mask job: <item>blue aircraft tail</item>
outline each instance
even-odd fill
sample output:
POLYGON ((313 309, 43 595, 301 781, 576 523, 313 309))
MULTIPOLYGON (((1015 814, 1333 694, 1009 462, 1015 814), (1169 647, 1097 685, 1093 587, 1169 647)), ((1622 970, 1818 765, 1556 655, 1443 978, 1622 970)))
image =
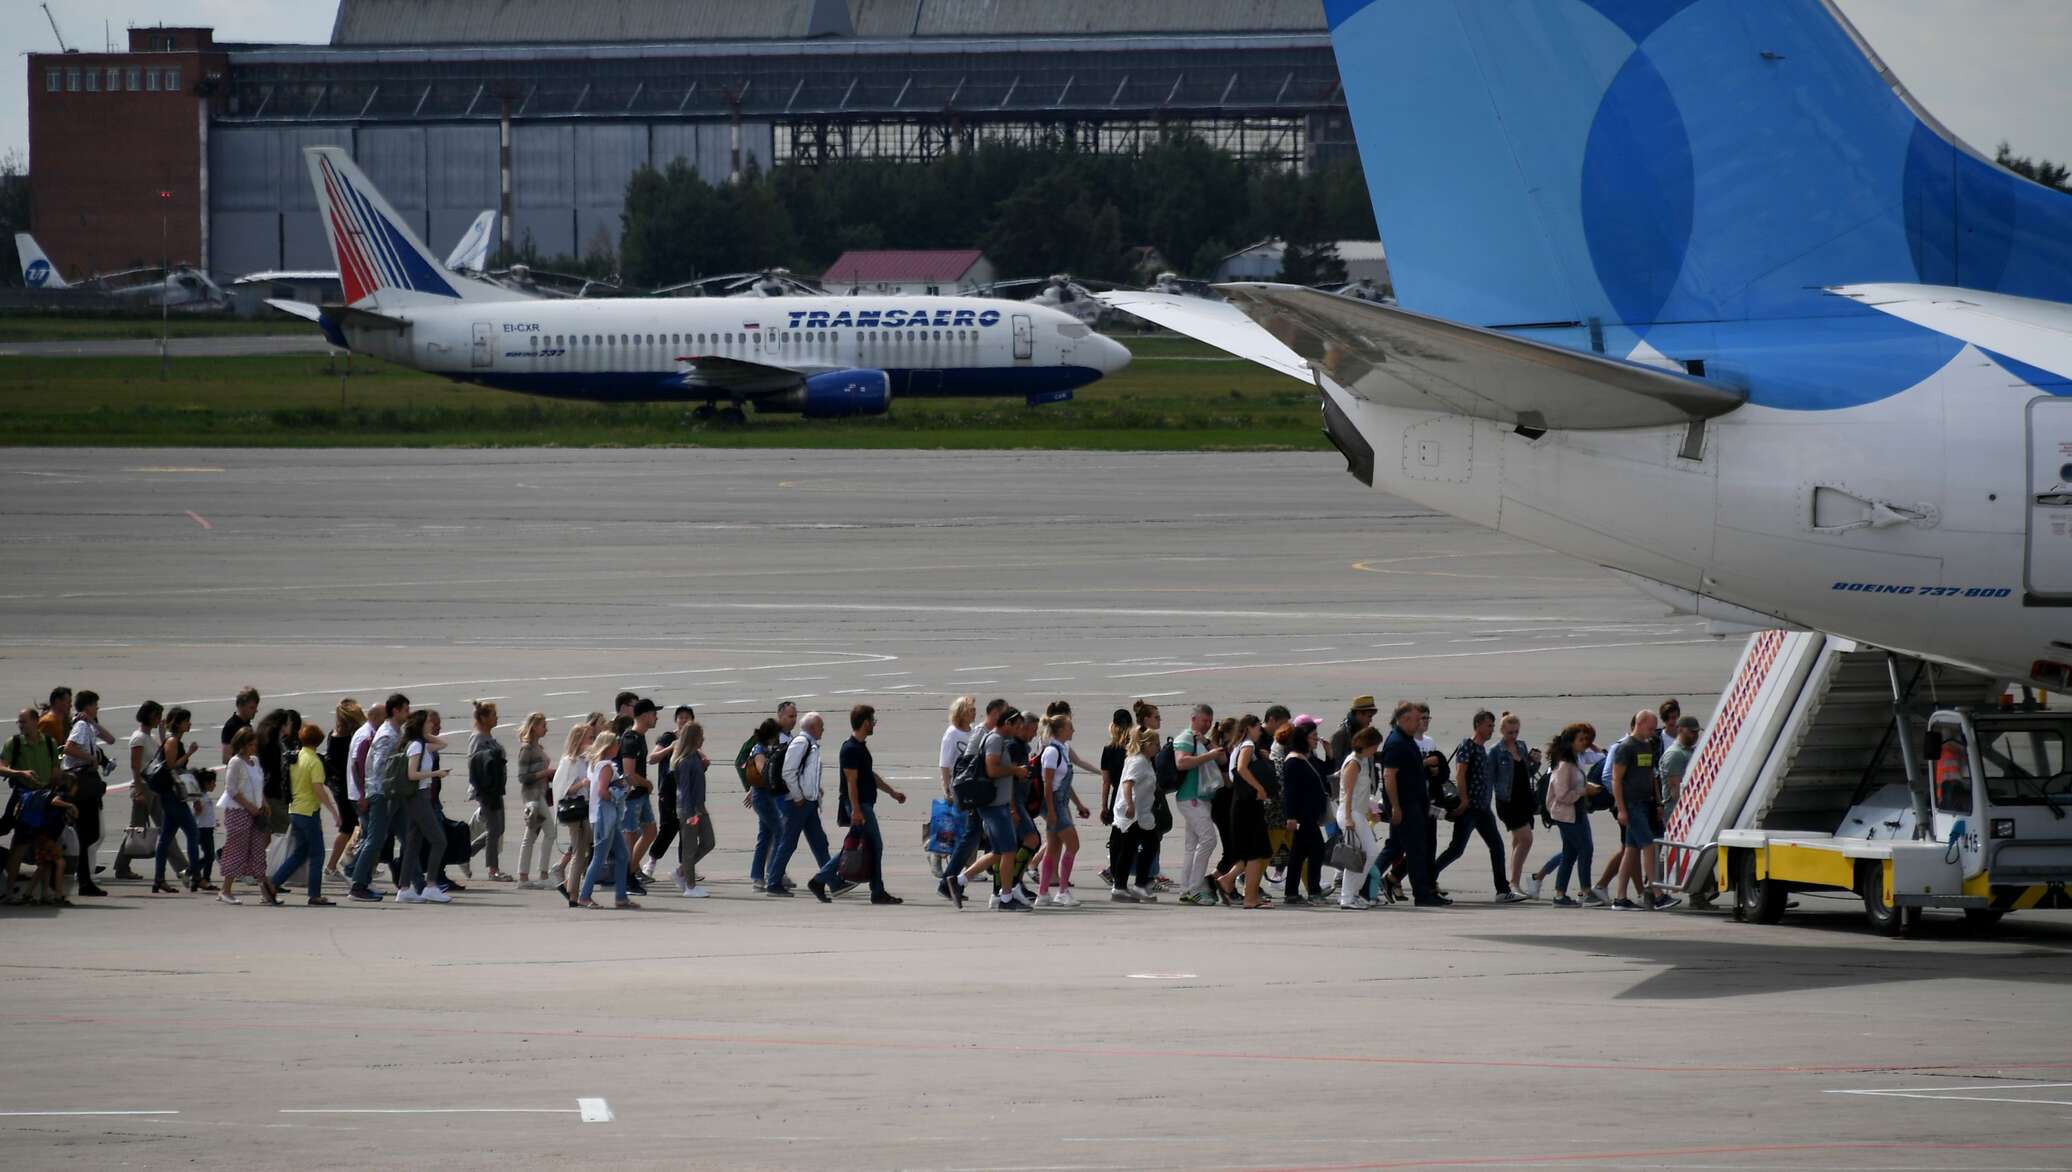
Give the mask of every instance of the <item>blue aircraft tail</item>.
POLYGON ((2026 181, 1978 156, 1920 113, 1829 3, 1812 0, 1325 0, 1325 8, 1397 294, 1404 307, 1485 327, 1580 323, 1644 340, 1658 323, 1762 323, 1863 314, 1862 308, 1819 292, 1823 286, 1863 281, 1953 285, 2051 300, 2072 300, 2072 197, 2026 181))

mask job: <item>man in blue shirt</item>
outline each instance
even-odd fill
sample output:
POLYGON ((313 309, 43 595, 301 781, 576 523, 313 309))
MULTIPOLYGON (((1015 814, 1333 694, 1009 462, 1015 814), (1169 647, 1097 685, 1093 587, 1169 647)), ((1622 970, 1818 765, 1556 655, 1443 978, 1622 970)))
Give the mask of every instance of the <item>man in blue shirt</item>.
POLYGON ((1400 701, 1393 711, 1390 730, 1379 755, 1390 832, 1389 839, 1374 867, 1377 874, 1385 874, 1394 860, 1403 859, 1410 877, 1416 907, 1448 906, 1452 901, 1439 895, 1430 869, 1432 830, 1429 808, 1430 795, 1416 738, 1421 722, 1418 704, 1400 701))

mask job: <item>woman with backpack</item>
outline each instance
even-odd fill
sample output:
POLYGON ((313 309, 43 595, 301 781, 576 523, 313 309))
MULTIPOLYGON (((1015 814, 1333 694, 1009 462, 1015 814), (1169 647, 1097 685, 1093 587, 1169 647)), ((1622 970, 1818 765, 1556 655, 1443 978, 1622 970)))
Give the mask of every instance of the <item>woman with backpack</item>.
POLYGON ((203 880, 198 824, 177 776, 186 769, 194 747, 183 742, 191 723, 191 712, 183 707, 174 707, 153 723, 151 755, 141 775, 155 803, 160 830, 156 847, 153 893, 178 894, 178 889, 166 882, 166 872, 175 833, 184 834, 186 842, 188 892, 199 891, 203 880))
POLYGON ((1603 906, 1605 901, 1589 886, 1594 843, 1586 801, 1600 787, 1587 781, 1580 763, 1580 756, 1594 736, 1586 724, 1565 727, 1549 745, 1544 758, 1553 766, 1546 799, 1548 814, 1560 834, 1563 851, 1532 875, 1526 886, 1527 893, 1536 896, 1545 875, 1552 870, 1556 876, 1556 897, 1552 902, 1556 907, 1603 906), (1580 902, 1567 894, 1571 871, 1579 875, 1584 894, 1580 902))
POLYGON ((1240 744, 1234 754, 1231 787, 1235 792, 1230 809, 1227 852, 1233 860, 1228 869, 1214 879, 1225 905, 1235 905, 1240 874, 1244 882, 1243 907, 1251 911, 1273 906, 1261 893, 1261 881, 1272 851, 1265 820, 1266 806, 1278 789, 1278 779, 1271 762, 1263 724, 1254 730, 1254 739, 1240 744))

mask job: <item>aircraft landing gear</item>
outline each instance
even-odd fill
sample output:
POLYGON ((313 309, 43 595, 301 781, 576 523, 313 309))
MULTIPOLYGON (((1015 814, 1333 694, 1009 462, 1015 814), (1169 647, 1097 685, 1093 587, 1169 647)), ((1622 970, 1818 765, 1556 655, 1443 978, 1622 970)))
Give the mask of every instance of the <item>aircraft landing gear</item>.
POLYGON ((717 409, 713 403, 708 402, 695 407, 690 414, 695 421, 705 422, 714 419, 717 413, 717 409))
POLYGON ((747 423, 747 416, 745 411, 740 405, 734 405, 720 410, 717 416, 720 422, 733 425, 740 425, 747 423))

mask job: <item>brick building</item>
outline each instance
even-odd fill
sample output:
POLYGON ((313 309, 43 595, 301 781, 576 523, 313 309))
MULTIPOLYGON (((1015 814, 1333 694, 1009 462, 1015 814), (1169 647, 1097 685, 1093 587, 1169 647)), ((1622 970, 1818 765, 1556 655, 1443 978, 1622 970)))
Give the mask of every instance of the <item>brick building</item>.
POLYGON ((70 278, 161 262, 163 252, 208 270, 210 262, 205 161, 210 117, 227 68, 227 56, 214 45, 211 30, 195 28, 138 28, 129 30, 129 52, 30 53, 28 59, 31 220, 36 236, 57 267, 70 278))

